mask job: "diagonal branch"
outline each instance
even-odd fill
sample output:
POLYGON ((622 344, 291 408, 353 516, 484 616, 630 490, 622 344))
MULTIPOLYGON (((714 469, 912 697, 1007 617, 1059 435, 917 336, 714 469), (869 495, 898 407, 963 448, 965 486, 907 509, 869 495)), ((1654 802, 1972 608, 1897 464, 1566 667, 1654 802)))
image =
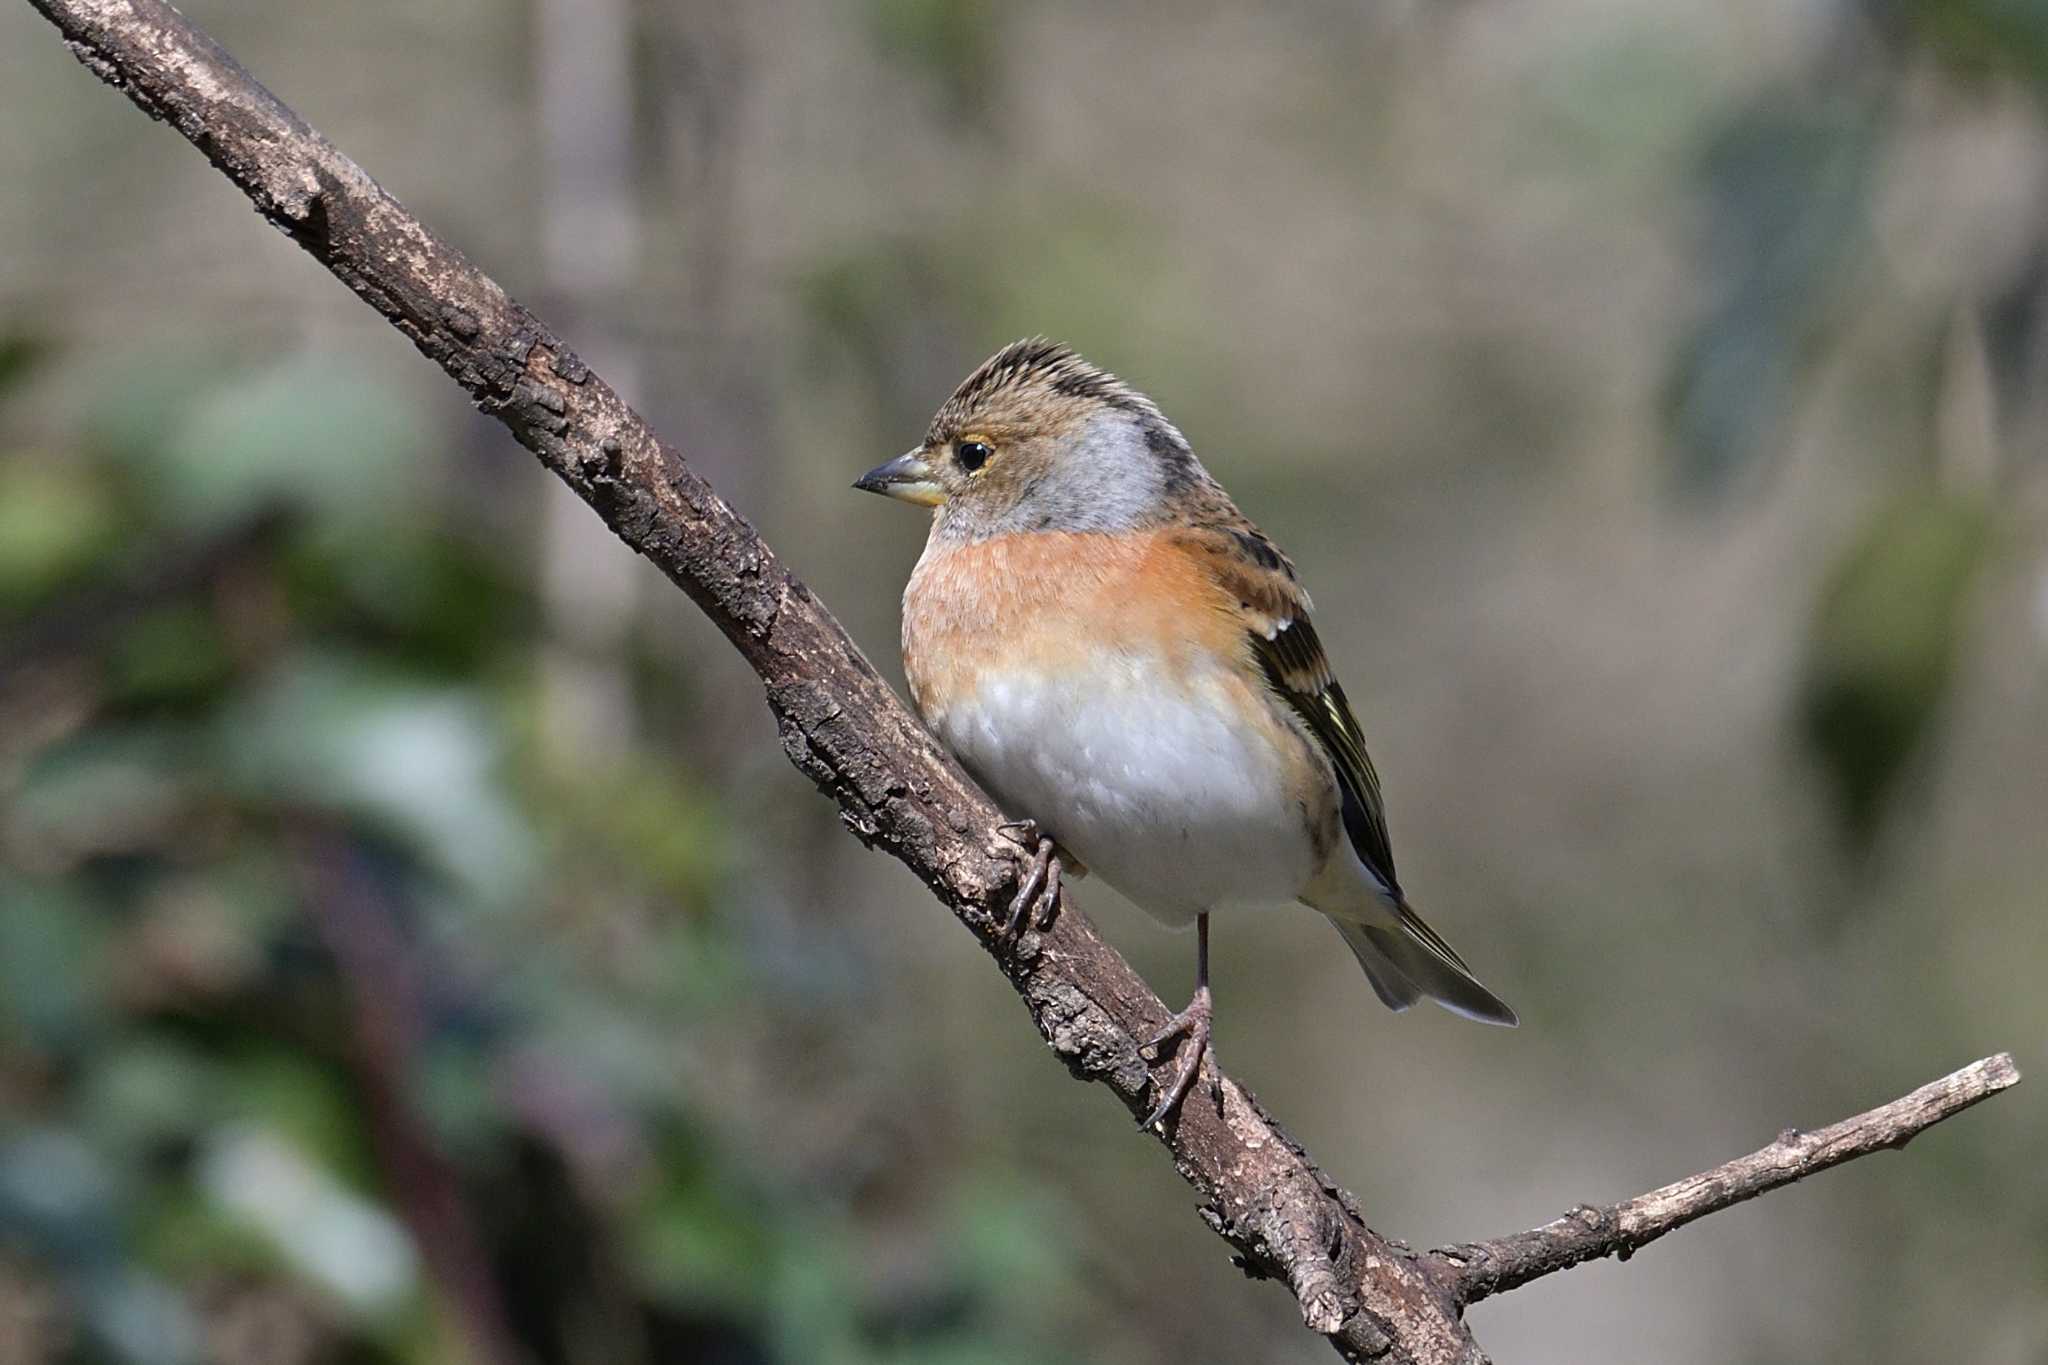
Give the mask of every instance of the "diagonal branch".
POLYGON ((2021 1076, 2010 1054, 2001 1053, 1972 1064, 1889 1103, 1813 1132, 1785 1129, 1774 1142, 1756 1152, 1604 1209, 1584 1205, 1541 1227, 1497 1239, 1454 1246, 1433 1253, 1461 1271, 1459 1300, 1467 1306, 1540 1277, 1609 1255, 1625 1260, 1640 1248, 1693 1221, 1862 1156, 1903 1146, 1924 1130, 2018 1083, 2021 1076))
MULTIPOLYGON (((705 481, 543 324, 450 247, 163 0, 32 0, 87 67, 192 141, 276 225, 394 325, 585 500, 626 543, 657 565, 702 608, 762 679, 789 758, 839 804, 842 822, 860 839, 897 855, 989 947, 1053 1048, 1076 1075, 1108 1085, 1135 1116, 1146 1111, 1151 1081, 1136 1040, 1159 1032, 1170 1013, 1129 966, 1071 906, 1048 932, 1012 952, 991 935, 1018 872, 1012 845, 996 828, 1004 817, 932 741, 823 606, 705 481)), ((1220 1103, 1191 1106, 1164 1138, 1211 1226, 1229 1241, 1250 1272, 1287 1282, 1309 1323, 1354 1358, 1483 1360, 1455 1314, 1445 1277, 1368 1230, 1353 1206, 1241 1089, 1220 1077, 1220 1103)))
MULTIPOLYGON (((1049 931, 1009 948, 993 933, 1020 866, 995 807, 930 739, 823 606, 709 485, 538 320, 425 226, 163 0, 29 0, 58 27, 80 62, 194 143, 276 225, 417 345, 587 503, 626 544, 649 559, 698 604, 760 677, 790 760, 839 804, 841 819, 857 837, 900 858, 993 954, 1050 1045, 1076 1076, 1107 1085, 1134 1116, 1147 1110, 1155 1081, 1136 1044, 1165 1026, 1168 1009, 1071 905, 1049 931)), ((1371 1231, 1349 1196, 1330 1181, 1242 1088, 1214 1070, 1214 1102, 1190 1103, 1160 1137, 1199 1199, 1203 1219, 1231 1245, 1248 1274, 1284 1281, 1306 1320, 1348 1359, 1483 1365, 1485 1358, 1460 1317, 1465 1302, 1642 1240, 1641 1228, 1540 1265, 1521 1249, 1550 1230, 1424 1257, 1371 1231), (1482 1252, 1521 1273, 1480 1275, 1482 1252)), ((1668 1226, 1720 1206, 1709 1201, 1668 1226)))

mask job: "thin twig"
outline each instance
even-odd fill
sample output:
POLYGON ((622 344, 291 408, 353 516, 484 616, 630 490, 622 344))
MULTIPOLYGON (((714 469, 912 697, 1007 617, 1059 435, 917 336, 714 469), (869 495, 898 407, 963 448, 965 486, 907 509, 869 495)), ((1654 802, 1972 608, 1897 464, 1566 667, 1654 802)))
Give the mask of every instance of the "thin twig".
MULTIPOLYGON (((1169 1010, 1071 904, 1049 930, 1010 943, 995 932, 1020 870, 999 811, 931 740, 822 605, 698 474, 544 325, 427 228, 163 0, 29 0, 59 28, 83 64, 188 138, 278 226, 401 331, 585 500, 625 543, 651 560, 700 606, 761 678, 790 760, 838 803, 842 822, 859 838, 900 858, 995 956, 1043 1036, 1075 1075, 1107 1085, 1134 1117, 1149 1108, 1157 1081, 1136 1043, 1163 1028, 1169 1010)), ((1464 1268, 1387 1241, 1367 1227, 1351 1198, 1324 1175, 1244 1090, 1205 1062, 1205 1084, 1159 1136, 1199 1199, 1202 1218, 1230 1244, 1247 1273, 1287 1283, 1307 1323, 1350 1360, 1479 1365, 1486 1359, 1461 1319, 1464 1268)))
POLYGON ((2021 1076, 2010 1054, 2001 1053, 1976 1062, 1889 1103, 1813 1132, 1786 1129, 1775 1141, 1756 1152, 1606 1208, 1582 1206, 1546 1225, 1506 1237, 1450 1247, 1435 1253, 1461 1270, 1461 1301, 1467 1305, 1517 1287, 1539 1277, 1610 1255, 1625 1259, 1644 1246, 1697 1219, 1878 1150, 1902 1148, 1920 1132, 2018 1083, 2021 1076))

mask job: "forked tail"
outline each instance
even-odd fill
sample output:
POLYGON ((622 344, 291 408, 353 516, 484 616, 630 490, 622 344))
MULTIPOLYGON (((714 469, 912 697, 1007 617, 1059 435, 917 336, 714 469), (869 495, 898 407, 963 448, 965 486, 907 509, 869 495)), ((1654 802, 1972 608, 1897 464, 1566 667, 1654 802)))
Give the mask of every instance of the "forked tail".
POLYGON ((1332 921, 1362 967, 1376 995, 1390 1010, 1403 1011, 1425 995, 1452 1012, 1479 1022, 1512 1027, 1519 1023, 1515 1012, 1477 980, 1457 953, 1403 902, 1398 908, 1398 920, 1367 924, 1332 917, 1332 921))

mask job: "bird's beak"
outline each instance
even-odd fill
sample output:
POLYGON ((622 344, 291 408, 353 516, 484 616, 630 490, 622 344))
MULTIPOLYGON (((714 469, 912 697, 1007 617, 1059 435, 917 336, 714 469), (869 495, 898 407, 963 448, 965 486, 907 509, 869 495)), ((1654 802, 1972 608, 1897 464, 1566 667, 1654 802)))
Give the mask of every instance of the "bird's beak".
POLYGON ((919 506, 936 507, 945 501, 945 494, 919 448, 870 470, 853 484, 854 489, 876 493, 919 506))

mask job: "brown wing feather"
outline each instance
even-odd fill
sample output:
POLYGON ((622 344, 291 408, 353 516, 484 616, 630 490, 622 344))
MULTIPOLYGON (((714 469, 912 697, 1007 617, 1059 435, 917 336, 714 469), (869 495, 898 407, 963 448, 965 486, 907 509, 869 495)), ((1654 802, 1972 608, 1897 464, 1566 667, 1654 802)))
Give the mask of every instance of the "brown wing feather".
POLYGON ((1300 714, 1333 764, 1343 796, 1343 816, 1346 830, 1360 858, 1398 902, 1401 898, 1378 777, 1341 685, 1333 677, 1312 623, 1305 614, 1281 626, 1270 639, 1255 635, 1252 648, 1278 693, 1300 714))

